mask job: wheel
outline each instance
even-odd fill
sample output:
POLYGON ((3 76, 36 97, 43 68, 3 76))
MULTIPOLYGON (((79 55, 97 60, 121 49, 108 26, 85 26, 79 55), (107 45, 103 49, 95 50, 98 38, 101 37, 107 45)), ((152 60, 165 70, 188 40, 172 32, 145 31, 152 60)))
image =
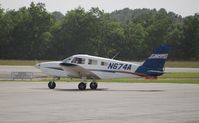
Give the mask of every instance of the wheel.
POLYGON ((98 84, 95 82, 91 82, 90 84, 90 88, 94 90, 97 89, 98 84))
POLYGON ((48 84, 48 86, 50 89, 54 89, 56 87, 56 83, 54 81, 50 81, 48 84))
POLYGON ((79 90, 85 90, 86 88, 86 83, 82 82, 81 83, 80 82, 78 86, 79 90))

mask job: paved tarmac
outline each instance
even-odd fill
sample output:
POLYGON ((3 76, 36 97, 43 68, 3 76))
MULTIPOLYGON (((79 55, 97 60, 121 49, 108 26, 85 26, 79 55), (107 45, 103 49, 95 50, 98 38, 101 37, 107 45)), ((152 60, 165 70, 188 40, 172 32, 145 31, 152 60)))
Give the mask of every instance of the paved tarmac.
POLYGON ((47 83, 41 82, 0 82, 0 123, 50 123, 199 123, 199 85, 195 84, 171 84, 163 83, 165 84, 149 83, 151 84, 143 83, 99 83, 99 89, 95 91, 90 90, 82 91, 77 90, 78 83, 66 83, 58 82, 56 90, 51 90, 47 88, 47 83))

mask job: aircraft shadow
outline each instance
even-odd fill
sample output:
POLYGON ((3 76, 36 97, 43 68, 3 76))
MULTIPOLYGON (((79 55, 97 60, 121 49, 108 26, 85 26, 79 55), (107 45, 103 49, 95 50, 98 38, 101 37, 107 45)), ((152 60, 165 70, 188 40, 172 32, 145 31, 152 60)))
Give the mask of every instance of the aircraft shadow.
POLYGON ((89 91, 107 91, 109 89, 105 88, 102 88, 94 90, 90 89, 83 90, 75 89, 57 89, 59 88, 53 90, 58 91, 76 91, 80 92, 89 91))
MULTIPOLYGON (((58 91, 73 92, 78 92, 93 91, 108 91, 112 92, 110 91, 115 92, 113 91, 118 92, 126 92, 124 91, 128 92, 126 91, 139 92, 163 92, 166 90, 142 90, 144 89, 140 90, 139 89, 135 90, 123 90, 125 89, 121 90, 117 90, 105 88, 99 88, 95 90, 89 89, 84 90, 82 91, 78 89, 70 89, 60 88, 51 89, 54 91, 58 91)), ((32 89, 36 90, 34 89, 39 90, 52 90, 48 88, 32 88, 32 89)))
MULTIPOLYGON (((82 91, 78 89, 69 89, 58 88, 54 89, 51 90, 55 91, 59 91, 72 92, 80 92, 95 91, 102 91, 117 92, 163 92, 166 90, 114 90, 106 88, 101 88, 94 90, 90 89, 82 90, 82 91)), ((33 88, 31 89, 42 90, 50 90, 52 89, 46 88, 33 88)))
POLYGON ((82 91, 78 89, 53 89, 56 91, 69 91, 74 92, 74 91, 78 92, 93 91, 102 91, 117 92, 162 92, 166 90, 113 90, 106 88, 100 88, 95 90, 89 89, 87 89, 82 91))

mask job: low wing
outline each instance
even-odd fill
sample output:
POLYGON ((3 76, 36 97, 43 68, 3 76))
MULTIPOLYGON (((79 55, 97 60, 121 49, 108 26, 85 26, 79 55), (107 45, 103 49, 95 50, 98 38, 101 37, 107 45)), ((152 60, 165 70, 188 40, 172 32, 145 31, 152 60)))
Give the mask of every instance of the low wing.
POLYGON ((67 72, 69 77, 79 78, 83 77, 92 78, 99 79, 99 77, 97 75, 90 71, 84 68, 79 65, 70 63, 60 63, 60 66, 67 72))

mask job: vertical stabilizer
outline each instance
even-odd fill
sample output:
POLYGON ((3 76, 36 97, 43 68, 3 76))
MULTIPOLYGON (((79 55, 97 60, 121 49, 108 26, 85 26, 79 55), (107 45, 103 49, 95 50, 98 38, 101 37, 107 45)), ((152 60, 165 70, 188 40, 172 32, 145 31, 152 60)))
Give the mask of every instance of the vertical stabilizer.
POLYGON ((151 57, 149 57, 144 61, 143 65, 142 65, 136 70, 136 74, 137 73, 141 75, 152 76, 158 76, 163 74, 164 73, 164 69, 163 69, 165 64, 166 58, 167 60, 169 49, 170 51, 170 46, 168 45, 161 45, 161 46, 155 49, 154 53, 149 56, 151 57))

